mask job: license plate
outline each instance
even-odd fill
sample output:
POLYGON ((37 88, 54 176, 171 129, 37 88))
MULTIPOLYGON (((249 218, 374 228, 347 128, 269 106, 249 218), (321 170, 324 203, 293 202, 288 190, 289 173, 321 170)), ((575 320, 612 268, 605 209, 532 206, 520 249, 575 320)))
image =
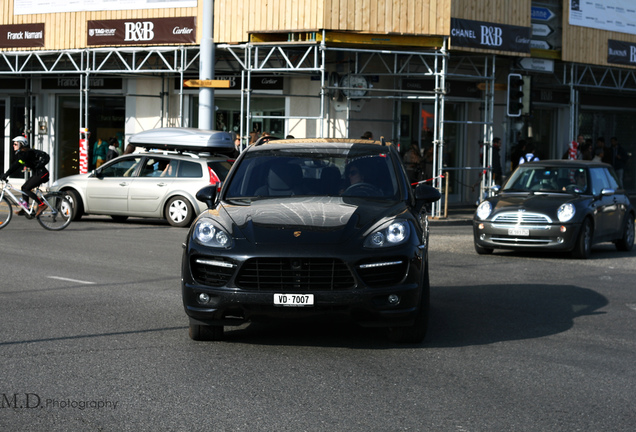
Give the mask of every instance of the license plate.
POLYGON ((274 294, 274 306, 300 307, 313 306, 314 304, 314 294, 274 294))
POLYGON ((529 229, 517 228, 512 228, 508 230, 508 235, 513 236, 529 236, 529 229))

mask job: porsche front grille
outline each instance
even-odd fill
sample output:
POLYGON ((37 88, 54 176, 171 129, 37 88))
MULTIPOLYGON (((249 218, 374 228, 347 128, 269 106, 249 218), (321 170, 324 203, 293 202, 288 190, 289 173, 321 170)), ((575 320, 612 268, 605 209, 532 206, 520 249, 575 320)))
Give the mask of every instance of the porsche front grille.
POLYGON ((354 289, 355 281, 348 267, 341 260, 326 258, 255 258, 246 261, 239 272, 235 284, 242 289, 257 290, 304 291, 327 290, 343 290, 354 289))

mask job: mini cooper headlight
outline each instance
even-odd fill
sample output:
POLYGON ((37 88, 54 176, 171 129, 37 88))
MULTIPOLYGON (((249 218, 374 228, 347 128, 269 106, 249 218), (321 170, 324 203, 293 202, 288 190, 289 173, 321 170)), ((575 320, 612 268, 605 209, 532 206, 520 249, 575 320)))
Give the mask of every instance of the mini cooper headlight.
POLYGON ((570 220, 574 217, 576 211, 574 205, 570 203, 565 203, 567 204, 562 204, 559 208, 557 212, 558 219, 562 222, 566 222, 570 220))
POLYGON ((212 219, 206 218, 201 218, 196 223, 193 232, 193 236, 194 240, 203 245, 212 247, 223 248, 229 248, 233 246, 232 237, 223 229, 218 226, 212 219))
POLYGON ((484 220, 488 218, 492 211, 492 204, 488 201, 482 201, 484 202, 480 203, 476 211, 476 215, 478 219, 484 220))
POLYGON ((385 227, 370 234, 366 239, 364 243, 364 247, 371 248, 375 248, 395 246, 405 242, 409 238, 410 232, 410 227, 408 222, 404 220, 395 220, 385 227))

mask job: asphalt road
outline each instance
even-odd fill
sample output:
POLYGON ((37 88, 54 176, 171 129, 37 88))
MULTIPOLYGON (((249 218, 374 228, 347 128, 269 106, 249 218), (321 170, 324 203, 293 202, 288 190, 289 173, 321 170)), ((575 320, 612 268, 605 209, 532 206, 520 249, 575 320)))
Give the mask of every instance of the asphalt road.
POLYGON ((611 244, 595 247, 591 260, 581 261, 554 254, 516 254, 505 252, 479 257, 473 250, 470 227, 437 223, 432 227, 430 255, 433 310, 429 335, 423 345, 398 345, 388 342, 380 330, 343 326, 250 325, 227 331, 224 343, 196 343, 189 339, 179 291, 181 244, 187 231, 156 221, 133 220, 124 224, 113 223, 107 218, 90 217, 61 232, 47 232, 34 221, 16 218, 0 232, 1 255, 0 304, 0 431, 294 431, 633 431, 636 423, 636 287, 636 252, 618 253, 611 244))

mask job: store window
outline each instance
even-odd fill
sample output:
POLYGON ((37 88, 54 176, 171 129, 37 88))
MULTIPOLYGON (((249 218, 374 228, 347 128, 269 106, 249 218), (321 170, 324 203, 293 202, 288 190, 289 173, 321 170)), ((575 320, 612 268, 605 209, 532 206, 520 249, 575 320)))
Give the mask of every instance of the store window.
MULTIPOLYGON (((285 97, 260 97, 250 99, 250 108, 252 116, 260 117, 253 119, 248 129, 253 132, 256 131, 259 135, 265 132, 278 137, 283 137, 285 129, 284 117, 285 113, 285 97)), ((215 96, 215 103, 216 107, 214 129, 240 134, 241 122, 241 111, 240 100, 235 97, 230 98, 215 96)), ((198 127, 199 119, 199 100, 198 96, 191 97, 191 114, 190 123, 194 128, 198 127)))
MULTIPOLYGON (((79 139, 80 117, 78 96, 58 96, 58 114, 57 145, 55 158, 57 178, 80 173, 79 139)), ((93 150, 98 139, 106 142, 106 149, 111 138, 116 138, 119 144, 119 148, 123 151, 124 144, 123 140, 125 124, 125 97, 90 97, 89 104, 89 121, 88 128, 90 132, 88 166, 89 170, 94 169, 96 165, 94 158, 93 150)))

